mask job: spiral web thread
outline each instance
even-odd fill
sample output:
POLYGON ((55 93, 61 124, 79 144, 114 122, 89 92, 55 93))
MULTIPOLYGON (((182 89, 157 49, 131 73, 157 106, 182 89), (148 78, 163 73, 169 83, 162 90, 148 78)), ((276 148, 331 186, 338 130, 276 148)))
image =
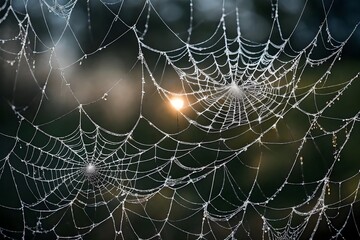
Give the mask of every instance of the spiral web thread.
POLYGON ((128 1, 43 1, 5 1, 0 8, 0 49, 2 64, 2 79, 0 177, 1 201, 0 236, 15 239, 88 239, 93 238, 110 239, 155 238, 208 239, 241 238, 286 239, 312 238, 322 236, 337 238, 360 237, 356 219, 358 214, 359 166, 356 144, 359 140, 359 103, 350 98, 358 88, 359 68, 342 75, 342 51, 357 30, 357 21, 345 39, 339 41, 332 36, 328 20, 334 6, 323 3, 322 21, 310 41, 298 50, 294 45, 297 30, 309 3, 305 2, 292 29, 285 34, 278 2, 271 3, 269 39, 260 43, 244 37, 241 27, 241 4, 223 1, 215 26, 204 40, 201 36, 203 24, 197 25, 197 1, 186 2, 187 31, 178 31, 161 15, 159 3, 149 0, 135 4, 128 1), (170 103, 175 97, 184 105, 174 109, 170 103), (108 55, 114 60, 103 63, 108 55), (100 15, 104 20, 97 24, 100 15))

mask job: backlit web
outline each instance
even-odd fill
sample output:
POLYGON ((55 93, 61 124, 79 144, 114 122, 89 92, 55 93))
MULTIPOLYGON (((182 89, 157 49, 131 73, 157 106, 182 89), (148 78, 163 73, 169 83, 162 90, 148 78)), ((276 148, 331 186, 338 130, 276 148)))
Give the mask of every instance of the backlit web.
POLYGON ((72 0, 5 0, 0 7, 1 108, 0 139, 0 234, 2 238, 20 239, 283 239, 333 238, 338 239, 360 238, 357 220, 359 216, 359 101, 359 41, 360 4, 355 1, 232 1, 188 0, 184 1, 72 0))

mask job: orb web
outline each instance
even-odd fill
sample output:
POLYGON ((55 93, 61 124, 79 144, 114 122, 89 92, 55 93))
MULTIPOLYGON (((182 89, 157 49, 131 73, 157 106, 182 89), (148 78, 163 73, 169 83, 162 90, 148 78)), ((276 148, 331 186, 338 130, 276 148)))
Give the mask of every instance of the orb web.
POLYGON ((12 239, 156 239, 284 239, 331 238, 352 239, 360 236, 357 219, 359 215, 359 164, 357 160, 359 136, 359 39, 360 5, 354 0, 345 5, 340 1, 206 1, 129 1, 125 0, 87 1, 40 1, 4 1, 0 7, 1 110, 0 125, 0 189, 5 195, 0 198, 0 217, 0 236, 12 239))

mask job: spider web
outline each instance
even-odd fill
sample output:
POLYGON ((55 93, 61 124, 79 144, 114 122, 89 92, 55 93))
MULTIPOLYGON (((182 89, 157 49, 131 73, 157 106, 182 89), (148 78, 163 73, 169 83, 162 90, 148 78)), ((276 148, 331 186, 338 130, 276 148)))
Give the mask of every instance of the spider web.
POLYGON ((113 0, 91 1, 61 0, 17 1, 6 0, 0 7, 1 106, 0 149, 0 233, 3 238, 18 239, 233 239, 297 239, 322 237, 329 238, 352 239, 360 237, 357 220, 359 213, 359 97, 359 67, 357 50, 359 39, 359 5, 350 0, 345 8, 340 1, 275 1, 271 3, 258 1, 119 1, 113 0))

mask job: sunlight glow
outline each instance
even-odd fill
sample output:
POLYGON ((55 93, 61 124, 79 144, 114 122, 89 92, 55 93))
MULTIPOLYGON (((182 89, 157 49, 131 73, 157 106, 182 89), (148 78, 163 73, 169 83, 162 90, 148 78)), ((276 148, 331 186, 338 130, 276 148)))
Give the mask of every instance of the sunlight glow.
POLYGON ((179 110, 183 108, 184 104, 184 100, 180 98, 176 97, 177 98, 174 98, 170 100, 171 104, 175 109, 179 111, 179 110))

